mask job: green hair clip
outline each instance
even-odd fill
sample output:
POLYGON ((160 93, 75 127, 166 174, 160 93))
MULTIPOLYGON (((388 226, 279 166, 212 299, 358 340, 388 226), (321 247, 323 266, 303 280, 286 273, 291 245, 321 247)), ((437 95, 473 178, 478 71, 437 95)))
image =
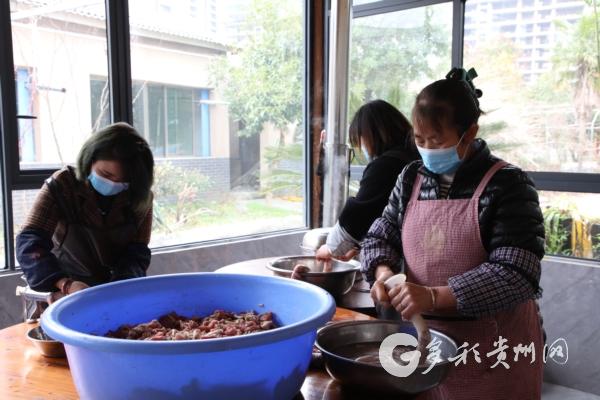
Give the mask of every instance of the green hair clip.
POLYGON ((463 68, 459 68, 455 67, 446 75, 446 79, 458 80, 466 82, 476 99, 482 96, 482 91, 476 88, 473 81, 478 75, 474 68, 470 68, 468 71, 463 68))

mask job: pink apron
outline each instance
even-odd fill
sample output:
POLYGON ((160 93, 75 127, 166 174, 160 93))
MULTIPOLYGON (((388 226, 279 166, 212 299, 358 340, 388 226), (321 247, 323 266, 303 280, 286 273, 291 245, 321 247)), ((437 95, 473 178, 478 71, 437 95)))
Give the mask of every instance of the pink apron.
MULTIPOLYGON (((419 399, 472 400, 531 400, 540 399, 543 368, 542 358, 543 346, 542 331, 534 300, 529 300, 509 310, 487 317, 471 320, 455 316, 454 320, 428 320, 429 326, 448 335, 455 340, 458 347, 468 341, 468 350, 478 342, 479 364, 475 359, 473 350, 468 352, 466 364, 452 362, 446 379, 437 387, 421 395, 419 399), (521 352, 516 363, 514 347, 518 345, 529 346, 533 343, 535 347, 535 362, 530 352, 526 357, 521 352), (493 344, 501 336, 507 339, 505 352, 486 356, 500 347, 493 344), (506 355, 505 362, 510 368, 508 370, 501 363, 492 368, 502 353, 506 355)), ((494 174, 507 164, 500 160, 484 176, 471 199, 418 200, 423 176, 419 173, 404 217, 402 239, 408 281, 424 286, 447 286, 450 277, 467 272, 488 260, 488 254, 483 246, 480 234, 478 212, 479 197, 494 174)))

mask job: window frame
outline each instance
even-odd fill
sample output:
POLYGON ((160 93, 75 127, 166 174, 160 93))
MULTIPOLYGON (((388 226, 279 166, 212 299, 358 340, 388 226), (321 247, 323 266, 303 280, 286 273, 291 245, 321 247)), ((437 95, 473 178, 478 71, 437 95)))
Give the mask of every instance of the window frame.
MULTIPOLYGON (((9 1, 0 1, 0 46, 3 50, 0 54, 0 170, 5 257, 4 262, 4 269, 15 270, 14 226, 12 197, 13 191, 39 189, 47 178, 57 170, 48 168, 28 169, 21 169, 19 158, 18 128, 11 21, 9 1)), ((104 0, 106 20, 106 37, 110 108, 109 114, 111 122, 121 121, 133 124, 132 84, 130 42, 129 0, 104 0)), ((304 62, 302 99, 304 143, 304 179, 303 226, 292 230, 305 229, 310 226, 309 222, 313 206, 310 197, 313 182, 310 175, 312 158, 310 149, 312 144, 308 129, 312 113, 323 113, 310 107, 312 96, 317 96, 310 90, 309 80, 312 75, 311 68, 314 25, 314 5, 312 1, 303 0, 303 56, 304 62)), ((201 243, 205 245, 214 242, 222 242, 223 238, 195 243, 184 243, 174 246, 168 246, 169 250, 186 248, 201 243)), ((291 231, 286 228, 259 234, 236 236, 235 240, 291 231)), ((202 143, 195 143, 199 139, 194 136, 194 155, 185 157, 202 157, 202 143)), ((200 98, 193 87, 193 99, 200 98)), ((164 141, 168 140, 166 131, 164 141)), ((165 157, 169 156, 165 148, 165 157)))
MULTIPOLYGON (((462 67, 463 61, 465 4, 467 0, 383 0, 361 5, 353 6, 353 18, 358 18, 392 12, 438 4, 452 2, 453 6, 452 66, 462 67)), ((578 173, 547 171, 526 171, 534 181, 538 190, 583 193, 600 193, 600 173, 578 173)), ((362 169, 352 167, 352 176, 362 173, 362 169)))
MULTIPOLYGON (((376 2, 360 5, 353 7, 353 18, 358 18, 414 8, 423 7, 436 4, 453 2, 453 12, 452 62, 452 67, 463 67, 464 33, 466 2, 469 0, 382 0, 376 2)), ((579 173, 548 171, 526 171, 535 184, 538 191, 600 194, 600 173, 579 173)), ((350 169, 351 179, 360 179, 365 167, 352 165, 350 169)), ((555 255, 560 258, 566 256, 555 255)))

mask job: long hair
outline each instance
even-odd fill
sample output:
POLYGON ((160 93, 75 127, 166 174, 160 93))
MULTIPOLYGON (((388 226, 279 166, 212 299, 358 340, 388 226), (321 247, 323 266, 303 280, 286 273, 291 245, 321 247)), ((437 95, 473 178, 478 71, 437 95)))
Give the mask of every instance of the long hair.
POLYGON ((386 151, 399 146, 411 153, 416 153, 412 138, 412 126, 406 117, 397 109, 389 103, 383 100, 373 100, 361 106, 354 115, 351 122, 349 130, 349 137, 351 145, 356 148, 360 147, 362 141, 364 140, 369 143, 373 152, 372 156, 379 156, 386 151))
POLYGON ((80 182, 85 182, 91 171, 92 164, 98 160, 119 161, 129 184, 128 190, 132 209, 137 212, 143 212, 150 204, 152 200, 151 189, 153 182, 154 161, 152 153, 145 139, 129 124, 121 122, 107 126, 93 134, 83 145, 78 155, 76 172, 77 178, 80 182))

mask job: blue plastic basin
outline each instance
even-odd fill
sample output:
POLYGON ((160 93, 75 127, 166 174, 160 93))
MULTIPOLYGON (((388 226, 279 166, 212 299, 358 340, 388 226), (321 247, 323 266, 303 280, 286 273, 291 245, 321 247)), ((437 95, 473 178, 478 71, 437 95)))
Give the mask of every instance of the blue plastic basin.
POLYGON ((270 399, 283 400, 291 399, 300 389, 307 370, 317 329, 331 319, 335 311, 334 299, 324 290, 306 283, 277 277, 204 273, 191 273, 159 276, 122 281, 99 286, 68 296, 53 304, 44 312, 41 321, 44 330, 52 337, 64 343, 71 371, 77 391, 82 399, 183 399, 232 400, 241 399, 264 400, 270 399), (220 339, 175 341, 142 341, 115 339, 98 336, 121 325, 146 322, 172 311, 186 316, 211 314, 216 309, 235 311, 273 311, 278 328, 255 334, 220 339))

